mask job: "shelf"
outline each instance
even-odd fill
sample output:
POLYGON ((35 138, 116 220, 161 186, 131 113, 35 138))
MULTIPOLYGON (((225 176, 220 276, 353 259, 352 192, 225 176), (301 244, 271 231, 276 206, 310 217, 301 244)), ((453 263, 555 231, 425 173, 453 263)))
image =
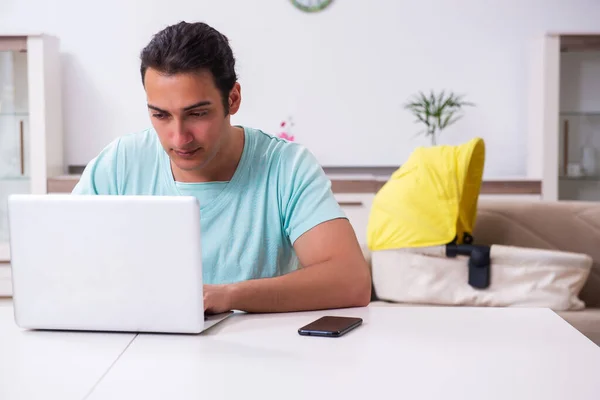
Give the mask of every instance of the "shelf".
POLYGON ((559 178, 560 180, 573 181, 600 181, 600 176, 582 176, 578 177, 568 176, 560 176, 559 178))
POLYGON ((16 175, 18 176, 0 176, 0 182, 22 181, 26 181, 30 180, 30 177, 28 176, 20 176, 16 175))
POLYGON ((576 117, 580 116, 589 117, 593 117, 595 116, 600 117, 600 111, 578 112, 580 111, 566 111, 564 112, 559 112, 560 116, 569 117, 576 117))
POLYGON ((25 117, 29 116, 29 113, 25 112, 0 112, 0 117, 4 116, 15 117, 25 117))
POLYGON ((10 262, 10 249, 9 242, 0 242, 0 263, 5 263, 10 262))

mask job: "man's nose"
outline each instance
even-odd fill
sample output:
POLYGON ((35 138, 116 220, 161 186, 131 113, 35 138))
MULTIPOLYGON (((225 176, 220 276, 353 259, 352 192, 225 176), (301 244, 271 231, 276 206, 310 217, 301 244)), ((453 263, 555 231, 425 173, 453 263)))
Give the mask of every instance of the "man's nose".
POLYGON ((172 137, 175 147, 180 148, 193 141, 193 137, 191 133, 187 132, 183 123, 180 119, 174 118, 172 124, 172 137))

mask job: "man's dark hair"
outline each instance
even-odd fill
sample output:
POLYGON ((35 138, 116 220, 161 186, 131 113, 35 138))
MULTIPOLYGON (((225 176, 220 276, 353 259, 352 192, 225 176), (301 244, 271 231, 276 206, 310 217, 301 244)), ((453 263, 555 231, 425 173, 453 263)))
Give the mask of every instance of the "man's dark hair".
POLYGON ((188 23, 183 21, 166 28, 154 35, 151 41, 141 52, 141 71, 142 83, 145 84, 145 73, 148 68, 154 69, 164 74, 171 75, 182 73, 200 72, 202 70, 207 70, 211 72, 216 86, 220 91, 225 112, 225 116, 229 114, 229 105, 228 100, 230 92, 237 80, 235 69, 235 59, 228 41, 227 37, 205 23, 188 23))

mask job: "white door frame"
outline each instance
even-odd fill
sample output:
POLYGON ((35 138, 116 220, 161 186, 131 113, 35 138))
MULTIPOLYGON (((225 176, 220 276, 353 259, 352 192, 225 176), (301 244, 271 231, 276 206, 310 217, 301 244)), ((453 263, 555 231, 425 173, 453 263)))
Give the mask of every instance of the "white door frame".
POLYGON ((545 36, 543 51, 544 62, 544 66, 542 74, 544 79, 543 102, 543 107, 544 111, 542 120, 543 136, 542 143, 543 153, 542 196, 542 200, 547 201, 559 201, 558 185, 559 181, 559 134, 560 92, 560 35, 555 34, 545 36))

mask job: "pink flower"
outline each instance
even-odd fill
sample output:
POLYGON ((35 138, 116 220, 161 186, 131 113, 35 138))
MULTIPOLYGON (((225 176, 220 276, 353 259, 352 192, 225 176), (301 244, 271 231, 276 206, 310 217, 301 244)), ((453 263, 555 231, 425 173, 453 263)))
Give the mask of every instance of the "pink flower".
POLYGON ((279 134, 278 137, 289 141, 294 141, 294 136, 292 135, 288 135, 287 133, 283 132, 279 134))

